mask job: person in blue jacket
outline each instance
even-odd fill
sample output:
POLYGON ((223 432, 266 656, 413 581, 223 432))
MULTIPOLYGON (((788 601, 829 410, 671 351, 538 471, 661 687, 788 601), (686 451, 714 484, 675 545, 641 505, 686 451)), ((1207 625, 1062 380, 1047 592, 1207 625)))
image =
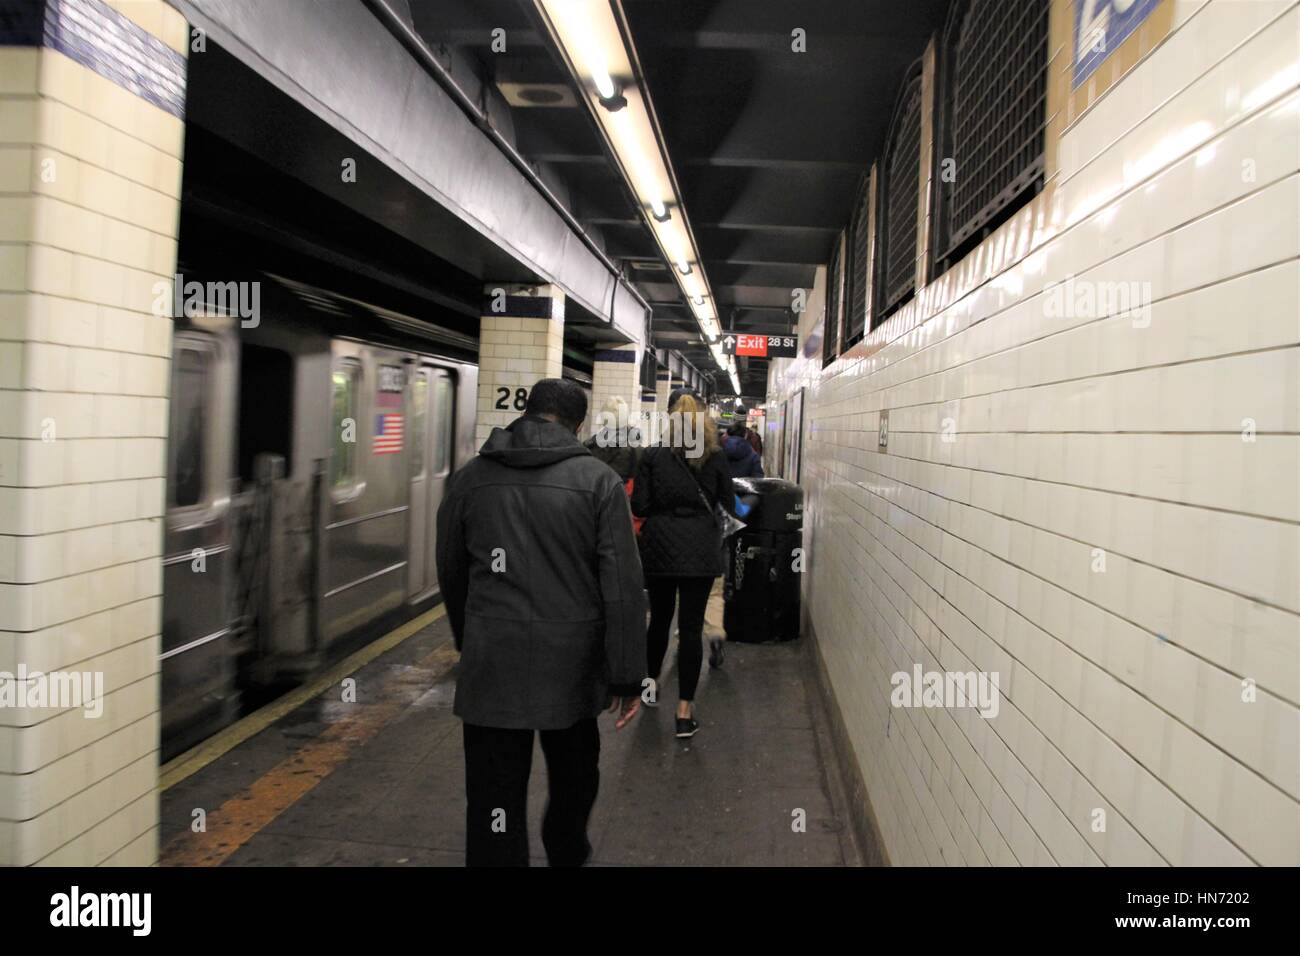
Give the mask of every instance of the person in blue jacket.
POLYGON ((723 443, 723 450, 726 457, 732 478, 763 478, 764 474, 761 460, 747 438, 747 427, 742 423, 736 423, 729 428, 723 443))

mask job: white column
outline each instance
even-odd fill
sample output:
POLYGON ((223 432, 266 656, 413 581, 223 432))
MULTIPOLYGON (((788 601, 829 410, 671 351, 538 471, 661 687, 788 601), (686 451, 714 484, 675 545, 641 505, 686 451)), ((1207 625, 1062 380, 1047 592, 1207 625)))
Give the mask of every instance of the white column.
POLYGON ((594 354, 592 395, 589 421, 592 432, 597 427, 598 417, 609 398, 619 397, 626 403, 629 416, 636 415, 640 409, 639 356, 637 343, 623 345, 598 351, 594 354))
POLYGON ((540 379, 561 377, 565 299, 563 291, 552 285, 530 286, 499 283, 485 285, 480 330, 480 360, 476 433, 476 443, 482 445, 494 427, 503 427, 521 415, 530 389, 540 379))
MULTIPOLYGON (((154 301, 169 302, 176 261, 184 130, 187 29, 183 16, 159 0, 139 0, 116 8, 96 3, 76 8, 90 19, 76 60, 59 51, 59 31, 45 31, 43 47, 0 47, 0 153, 0 204, 0 685, 0 865, 150 865, 157 859, 161 594, 171 320, 154 301), (89 678, 93 703, 71 701, 70 682, 89 678), (30 697, 40 688, 63 688, 58 700, 30 697)), ((52 1, 31 10, 47 24, 61 12, 52 1)))

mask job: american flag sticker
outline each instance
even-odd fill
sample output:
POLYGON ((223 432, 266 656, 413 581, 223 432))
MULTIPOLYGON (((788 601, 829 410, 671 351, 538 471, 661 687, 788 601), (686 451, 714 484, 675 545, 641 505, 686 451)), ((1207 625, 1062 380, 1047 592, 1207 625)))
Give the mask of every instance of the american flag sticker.
POLYGON ((385 413, 377 416, 374 438, 373 453, 377 455, 382 454, 396 453, 402 451, 403 433, 403 415, 399 413, 385 413))

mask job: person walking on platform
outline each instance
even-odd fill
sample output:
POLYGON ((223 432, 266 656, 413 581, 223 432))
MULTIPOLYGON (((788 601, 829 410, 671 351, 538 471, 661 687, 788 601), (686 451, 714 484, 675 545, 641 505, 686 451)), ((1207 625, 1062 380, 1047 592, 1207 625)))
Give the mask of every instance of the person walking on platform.
POLYGON ((626 482, 634 478, 640 455, 641 435, 639 430, 630 423, 627 403, 620 397, 612 397, 606 403, 602 412, 600 426, 584 444, 591 454, 614 470, 622 481, 626 482))
POLYGON ((721 534, 714 511, 720 505, 729 512, 734 511, 734 494, 728 464, 718 444, 717 431, 702 402, 690 395, 683 395, 670 407, 667 443, 645 450, 633 485, 632 512, 646 519, 640 536, 651 613, 647 636, 648 672, 657 685, 667 647, 673 615, 677 610, 679 703, 677 708, 676 737, 689 738, 699 730, 693 703, 703 660, 702 633, 706 606, 714 579, 722 574, 721 534))
POLYGON ((730 427, 723 442, 723 448, 732 478, 763 478, 764 474, 761 459, 752 446, 746 433, 750 430, 742 423, 737 423, 730 427))
POLYGON ((729 432, 729 434, 739 434, 746 440, 760 459, 763 453, 763 445, 761 436, 758 431, 745 425, 745 418, 748 411, 742 406, 737 406, 735 411, 736 419, 736 424, 740 426, 740 432, 729 432))
POLYGON ((438 578, 461 662, 453 710, 463 721, 467 806, 466 865, 529 865, 526 800, 536 730, 548 770, 549 797, 541 837, 551 866, 582 866, 592 853, 586 830, 599 785, 597 715, 607 706, 618 712, 617 730, 637 713, 646 666, 643 578, 625 489, 615 472, 592 456, 575 436, 587 413, 587 398, 578 386, 560 379, 543 379, 533 386, 523 415, 505 428, 494 428, 476 458, 452 475, 437 516, 436 562, 438 578))

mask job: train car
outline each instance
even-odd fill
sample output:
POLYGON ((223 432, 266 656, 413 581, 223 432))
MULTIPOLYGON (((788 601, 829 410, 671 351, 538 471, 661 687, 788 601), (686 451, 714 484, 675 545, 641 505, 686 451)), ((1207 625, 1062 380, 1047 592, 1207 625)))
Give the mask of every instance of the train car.
POLYGON ((478 371, 470 341, 437 326, 279 277, 259 278, 262 309, 254 322, 203 302, 189 304, 175 322, 171 390, 164 571, 164 621, 161 659, 164 760, 237 718, 247 704, 308 675, 384 627, 417 614, 439 598, 434 563, 435 517, 449 473, 474 454, 474 414, 478 371))

